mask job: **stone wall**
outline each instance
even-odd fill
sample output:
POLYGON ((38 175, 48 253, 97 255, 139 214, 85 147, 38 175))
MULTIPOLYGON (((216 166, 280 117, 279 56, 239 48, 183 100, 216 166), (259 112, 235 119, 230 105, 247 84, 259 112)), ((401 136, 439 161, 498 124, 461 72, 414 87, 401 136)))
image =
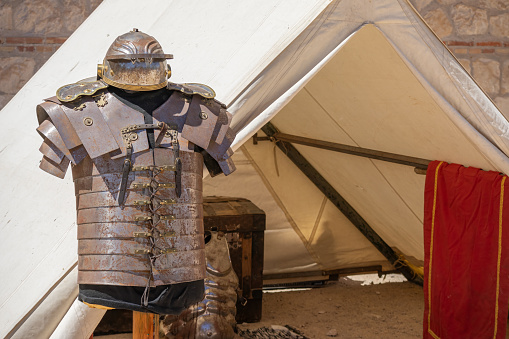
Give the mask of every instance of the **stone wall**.
POLYGON ((486 92, 495 102, 505 116, 509 119, 509 0, 410 0, 426 21, 486 92))
MULTIPOLYGON (((410 0, 430 26, 453 52, 459 60, 496 103, 505 115, 509 118, 509 0, 410 0)), ((14 95, 101 2, 103 0, 0 0, 0 110, 14 95)))
POLYGON ((46 61, 103 0, 0 0, 0 110, 46 61))

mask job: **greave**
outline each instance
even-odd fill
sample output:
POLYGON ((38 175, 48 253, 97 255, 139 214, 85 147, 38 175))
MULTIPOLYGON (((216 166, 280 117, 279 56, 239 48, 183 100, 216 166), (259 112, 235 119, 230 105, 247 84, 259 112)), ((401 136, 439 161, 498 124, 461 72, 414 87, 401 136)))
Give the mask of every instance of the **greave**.
POLYGON ((238 283, 238 278, 232 267, 229 254, 228 244, 225 237, 216 232, 212 232, 209 240, 205 246, 207 272, 205 282, 205 298, 200 302, 190 307, 178 316, 170 315, 165 316, 161 322, 161 329, 167 339, 187 338, 228 339, 237 337, 233 330, 236 325, 235 319, 238 283))

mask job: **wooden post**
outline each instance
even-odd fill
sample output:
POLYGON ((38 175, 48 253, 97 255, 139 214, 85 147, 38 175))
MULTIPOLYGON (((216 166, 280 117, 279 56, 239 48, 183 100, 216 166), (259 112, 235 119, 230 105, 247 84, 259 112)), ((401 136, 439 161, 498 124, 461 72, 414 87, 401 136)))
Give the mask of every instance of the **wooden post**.
POLYGON ((133 311, 133 339, 159 339, 159 315, 157 314, 141 312, 133 311))

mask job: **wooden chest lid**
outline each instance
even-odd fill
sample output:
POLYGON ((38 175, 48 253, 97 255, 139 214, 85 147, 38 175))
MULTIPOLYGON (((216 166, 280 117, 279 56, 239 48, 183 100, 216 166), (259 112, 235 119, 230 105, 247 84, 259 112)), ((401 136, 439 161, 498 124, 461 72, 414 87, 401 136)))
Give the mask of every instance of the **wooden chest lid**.
POLYGON ((222 231, 261 231, 265 230, 265 212, 248 200, 243 198, 227 197, 204 197, 203 205, 205 228, 208 229, 215 227, 222 231))

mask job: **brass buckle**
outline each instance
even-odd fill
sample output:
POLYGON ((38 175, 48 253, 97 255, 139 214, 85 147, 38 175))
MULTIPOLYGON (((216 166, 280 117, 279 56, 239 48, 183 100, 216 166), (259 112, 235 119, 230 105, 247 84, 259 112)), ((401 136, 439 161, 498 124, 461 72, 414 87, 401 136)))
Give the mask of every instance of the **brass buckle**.
POLYGON ((158 218, 160 218, 160 220, 173 220, 177 219, 175 217, 175 215, 162 215, 158 218))
POLYGON ((147 205, 151 204, 151 201, 149 200, 135 200, 133 203, 133 205, 138 205, 136 206, 143 205, 147 205))
POLYGON ((152 233, 148 232, 133 232, 133 237, 136 238, 142 238, 151 237, 152 235, 152 233))
POLYGON ((149 249, 137 249, 133 252, 136 254, 150 254, 151 252, 151 250, 149 249))
POLYGON ((150 216, 145 216, 141 215, 139 216, 135 216, 134 220, 137 221, 147 221, 152 219, 152 217, 150 216))
POLYGON ((149 166, 133 166, 131 170, 132 171, 147 171, 151 170, 151 167, 149 166))
POLYGON ((163 254, 173 253, 177 252, 177 249, 175 248, 169 248, 161 250, 160 249, 160 253, 163 254))
POLYGON ((167 205, 174 204, 176 203, 176 199, 164 199, 166 200, 161 200, 160 203, 160 205, 167 205))
POLYGON ((159 182, 158 187, 165 188, 175 188, 175 183, 160 183, 159 182))
POLYGON ((134 131, 138 128, 138 125, 130 125, 126 127, 121 129, 121 133, 126 134, 124 133, 128 133, 134 131))
POLYGON ((159 169, 163 171, 176 171, 176 166, 172 165, 166 165, 157 167, 159 169))
POLYGON ((175 237, 176 235, 177 234, 173 231, 170 231, 161 233, 160 234, 159 236, 162 237, 175 237))
POLYGON ((150 183, 132 183, 132 184, 131 188, 134 189, 140 189, 149 188, 151 187, 150 183))

